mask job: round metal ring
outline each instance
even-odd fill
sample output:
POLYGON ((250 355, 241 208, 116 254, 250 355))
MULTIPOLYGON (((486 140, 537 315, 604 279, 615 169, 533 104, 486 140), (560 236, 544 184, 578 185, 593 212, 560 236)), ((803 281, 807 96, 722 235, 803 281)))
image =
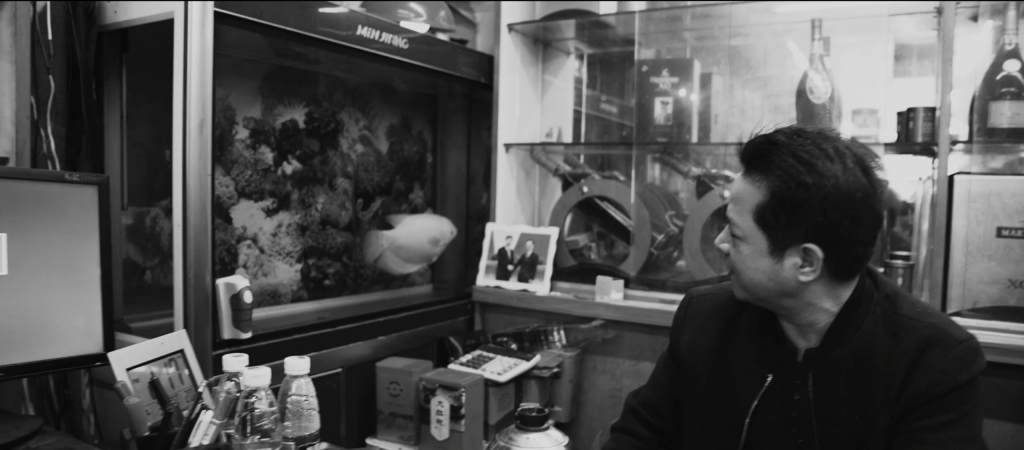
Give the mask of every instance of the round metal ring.
POLYGON ((565 191, 553 207, 549 224, 559 228, 559 243, 556 250, 556 266, 562 268, 574 266, 578 263, 569 253, 565 240, 564 228, 566 219, 574 206, 583 200, 596 197, 606 199, 623 208, 625 213, 633 221, 632 240, 628 257, 617 268, 633 277, 638 273, 646 261, 651 243, 651 228, 650 217, 646 207, 640 201, 632 202, 633 197, 629 185, 616 180, 600 179, 588 179, 565 191))
POLYGON ((727 205, 716 190, 708 193, 699 200, 689 215, 683 233, 684 255, 688 269, 697 280, 720 276, 726 271, 718 272, 705 257, 702 241, 705 226, 714 213, 727 205))

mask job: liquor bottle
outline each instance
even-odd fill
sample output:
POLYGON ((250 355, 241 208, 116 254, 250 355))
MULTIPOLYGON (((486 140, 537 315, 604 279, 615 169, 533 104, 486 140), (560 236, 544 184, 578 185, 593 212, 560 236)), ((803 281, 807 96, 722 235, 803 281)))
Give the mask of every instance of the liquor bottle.
POLYGON ((796 106, 797 124, 838 129, 841 123, 842 108, 839 94, 835 88, 831 75, 824 62, 824 43, 822 37, 822 19, 816 17, 812 22, 812 36, 811 52, 809 58, 809 66, 802 76, 796 91, 796 106))
POLYGON ((972 100, 971 111, 970 137, 972 141, 1008 141, 1024 140, 1024 77, 1021 73, 1023 59, 1019 48, 1017 35, 1019 11, 1016 1, 1007 3, 1005 11, 1002 43, 984 76, 972 100))

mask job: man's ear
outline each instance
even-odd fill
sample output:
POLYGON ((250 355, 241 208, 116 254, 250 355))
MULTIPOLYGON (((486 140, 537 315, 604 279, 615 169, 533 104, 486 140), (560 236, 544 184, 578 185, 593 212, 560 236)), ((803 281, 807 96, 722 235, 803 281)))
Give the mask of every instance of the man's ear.
POLYGON ((821 277, 824 271, 824 253, 818 245, 810 243, 806 243, 796 247, 787 252, 787 264, 796 274, 798 280, 805 283, 813 281, 821 277))

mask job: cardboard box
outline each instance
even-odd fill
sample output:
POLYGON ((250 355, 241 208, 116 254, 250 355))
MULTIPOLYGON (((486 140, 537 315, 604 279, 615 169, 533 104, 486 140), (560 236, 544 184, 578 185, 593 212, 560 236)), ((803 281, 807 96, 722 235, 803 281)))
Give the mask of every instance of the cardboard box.
POLYGON ((1024 308, 1024 203, 1020 199, 1024 186, 1024 176, 957 174, 953 176, 949 258, 947 296, 948 312, 995 306, 1010 306, 1024 308))
POLYGON ((559 375, 553 382, 551 389, 551 401, 553 405, 551 418, 557 422, 562 423, 570 422, 576 417, 579 398, 579 379, 582 369, 583 354, 580 348, 567 348, 557 350, 550 350, 546 351, 558 355, 562 358, 559 375))
POLYGON ((441 368, 420 376, 421 407, 420 418, 421 450, 480 450, 484 437, 484 377, 476 374, 441 368))
POLYGON ((689 58, 667 58, 663 59, 637 59, 636 94, 636 142, 656 142, 697 143, 699 132, 699 113, 701 97, 701 81, 700 64, 697 60, 689 58))
POLYGON ((391 357, 380 361, 376 365, 377 439, 411 445, 418 445, 420 441, 419 430, 419 380, 420 376, 433 370, 433 365, 430 361, 396 357, 391 357))
POLYGON ((484 382, 486 395, 485 402, 486 409, 484 438, 488 441, 492 440, 497 433, 515 423, 514 412, 515 408, 516 388, 516 383, 514 380, 500 384, 488 380, 484 382))

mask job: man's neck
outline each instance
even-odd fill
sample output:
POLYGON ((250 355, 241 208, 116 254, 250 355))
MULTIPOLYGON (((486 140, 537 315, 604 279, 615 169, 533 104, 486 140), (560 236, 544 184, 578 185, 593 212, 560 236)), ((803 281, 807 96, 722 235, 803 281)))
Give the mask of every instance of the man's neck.
POLYGON ((821 285, 811 289, 798 299, 794 299, 793 306, 782 312, 776 312, 780 323, 785 334, 797 349, 797 359, 802 360, 805 349, 818 347, 839 312, 848 300, 856 286, 858 279, 851 282, 839 284, 821 285))

